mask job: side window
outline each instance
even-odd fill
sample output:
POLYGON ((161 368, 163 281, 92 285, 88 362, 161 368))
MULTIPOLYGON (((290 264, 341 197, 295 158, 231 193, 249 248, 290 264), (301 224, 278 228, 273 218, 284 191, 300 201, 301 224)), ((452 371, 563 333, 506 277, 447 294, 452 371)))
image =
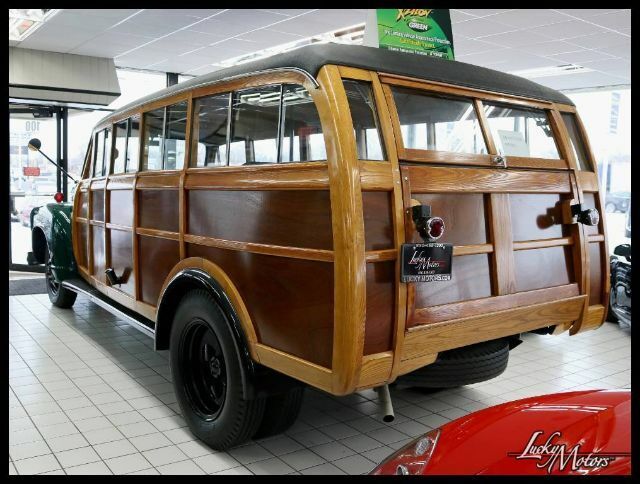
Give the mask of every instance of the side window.
POLYGON ((319 114, 308 91, 303 86, 295 85, 285 85, 283 89, 282 114, 282 141, 280 162, 298 162, 326 160, 326 151, 319 114))
POLYGON ((126 160, 125 171, 128 173, 138 171, 139 149, 139 139, 140 119, 140 115, 135 115, 129 119, 128 128, 127 148, 126 153, 126 160))
POLYGON ((579 169, 586 171, 593 171, 593 168, 587 155, 583 138, 581 133, 578 127, 575 115, 570 113, 562 113, 561 115, 568 132, 573 152, 579 169))
POLYGON ((91 175, 93 155, 93 148, 94 144, 92 142, 94 138, 90 138, 85 157, 85 159, 82 170, 82 178, 85 179, 90 177, 91 175))
POLYGON ((498 152, 503 155, 510 156, 558 159, 559 155, 550 125, 547 114, 544 110, 515 107, 488 103, 484 103, 485 112, 498 152))
POLYGON ((399 119, 404 147, 410 149, 430 150, 479 154, 486 154, 487 150, 481 128, 472 102, 466 99, 437 96, 406 88, 391 87, 399 119))
POLYGON ((124 172, 126 151, 127 146, 126 142, 128 129, 128 120, 124 120, 115 124, 114 125, 114 134, 113 134, 115 141, 113 167, 112 173, 119 174, 124 172))
POLYGON ((93 177, 100 177, 103 171, 104 161, 104 129, 95 135, 95 146, 94 153, 95 151, 94 162, 93 177))
POLYGON ((166 107, 165 116, 164 142, 163 145, 163 169, 168 170, 179 169, 183 168, 186 149, 187 102, 184 101, 179 103, 166 107))
POLYGON ((165 107, 154 111, 144 113, 144 146, 142 170, 162 170, 162 150, 163 140, 164 118, 165 107))
POLYGON ((349 105, 355 134, 358 158, 365 160, 382 160, 386 159, 380 134, 378 119, 376 111, 374 98, 370 83, 353 80, 344 80, 344 85, 349 105))
POLYGON ((210 166, 227 166, 227 134, 230 93, 202 98, 196 99, 193 106, 192 145, 191 166, 201 167, 210 166))
POLYGON ((111 155, 111 145, 112 141, 111 136, 111 128, 107 128, 105 131, 104 162, 102 169, 102 176, 105 176, 108 172, 110 167, 111 155))
POLYGON ((271 163, 276 163, 278 159, 278 132, 281 91, 282 87, 278 85, 243 90, 233 93, 229 162, 229 166, 271 163))

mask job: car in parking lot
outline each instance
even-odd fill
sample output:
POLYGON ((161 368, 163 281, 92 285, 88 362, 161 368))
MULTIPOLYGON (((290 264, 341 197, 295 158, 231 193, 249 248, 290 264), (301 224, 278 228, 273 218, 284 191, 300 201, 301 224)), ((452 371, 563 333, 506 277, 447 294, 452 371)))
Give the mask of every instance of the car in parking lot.
POLYGON ((619 323, 622 328, 631 328, 631 306, 632 282, 631 259, 631 244, 621 244, 614 249, 614 253, 610 258, 611 269, 610 270, 610 285, 609 320, 619 323))
POLYGON ((313 45, 206 75, 146 96, 107 115, 93 130, 73 204, 51 203, 34 210, 32 260, 45 264, 50 302, 69 309, 80 292, 154 338, 156 350, 169 350, 174 388, 184 418, 193 433, 218 451, 288 429, 299 414, 305 384, 337 396, 383 386, 407 374, 418 387, 458 386, 491 379, 503 372, 521 333, 574 334, 597 328, 604 322, 609 267, 604 255, 604 218, 594 160, 574 104, 564 94, 525 79, 464 63, 365 47, 326 44, 313 45))
POLYGON ((631 194, 630 192, 621 191, 619 192, 607 192, 605 199, 605 208, 607 212, 626 212, 626 211, 630 204, 630 200, 631 194))
POLYGON ((631 475, 631 390, 587 390, 538 396, 506 403, 478 411, 457 419, 429 432, 408 444, 381 463, 371 474, 376 475, 631 475))

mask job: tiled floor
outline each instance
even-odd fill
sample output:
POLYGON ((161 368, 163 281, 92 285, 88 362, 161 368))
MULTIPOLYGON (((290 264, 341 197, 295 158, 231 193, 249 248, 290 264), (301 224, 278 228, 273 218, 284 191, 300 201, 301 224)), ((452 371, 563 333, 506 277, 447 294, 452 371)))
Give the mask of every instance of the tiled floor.
POLYGON ((9 297, 10 361, 9 398, 9 474, 357 474, 369 472, 376 464, 417 435, 463 415, 494 404, 533 395, 573 389, 630 387, 631 334, 608 322, 598 330, 571 337, 525 334, 524 343, 512 351, 508 371, 494 380, 457 389, 428 394, 415 389, 392 389, 396 420, 389 425, 376 418, 375 392, 369 391, 338 398, 308 388, 300 419, 286 434, 253 442, 226 452, 214 452, 192 436, 181 417, 172 388, 167 352, 152 352, 152 340, 80 296, 72 311, 52 308, 46 295, 9 297))

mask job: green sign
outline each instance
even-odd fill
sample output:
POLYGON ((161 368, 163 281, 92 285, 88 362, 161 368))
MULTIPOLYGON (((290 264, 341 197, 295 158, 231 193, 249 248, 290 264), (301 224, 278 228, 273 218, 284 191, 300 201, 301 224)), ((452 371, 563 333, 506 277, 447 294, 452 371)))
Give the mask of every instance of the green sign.
POLYGON ((377 9, 378 43, 379 48, 396 51, 441 57, 448 59, 454 59, 453 40, 449 9, 377 9))

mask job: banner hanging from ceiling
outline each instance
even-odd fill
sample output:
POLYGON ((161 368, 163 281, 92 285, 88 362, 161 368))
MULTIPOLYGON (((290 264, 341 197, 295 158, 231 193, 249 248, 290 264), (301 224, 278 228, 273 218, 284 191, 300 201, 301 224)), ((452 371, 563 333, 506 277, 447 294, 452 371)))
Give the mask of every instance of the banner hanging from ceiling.
POLYGON ((378 47, 382 49, 427 55, 453 60, 454 56, 453 39, 449 9, 376 9, 378 41, 378 47))

